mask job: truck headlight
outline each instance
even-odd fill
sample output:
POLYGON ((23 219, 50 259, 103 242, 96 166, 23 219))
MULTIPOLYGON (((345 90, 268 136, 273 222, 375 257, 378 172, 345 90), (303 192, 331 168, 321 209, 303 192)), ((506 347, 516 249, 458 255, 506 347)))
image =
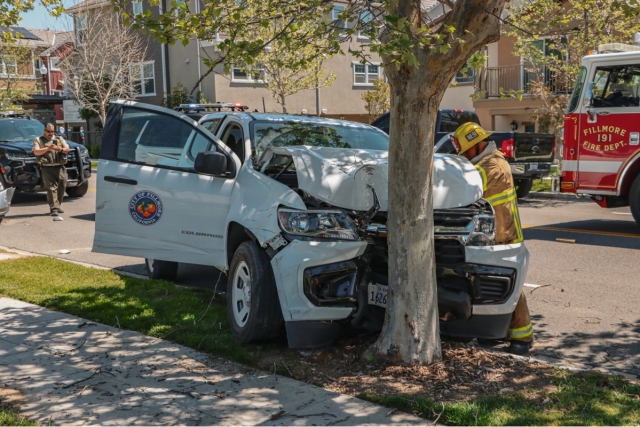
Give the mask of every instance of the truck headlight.
POLYGON ((6 151, 5 155, 8 160, 23 160, 33 156, 30 155, 25 153, 16 152, 12 152, 6 151))
POLYGON ((294 235, 310 237, 346 240, 358 240, 359 237, 356 231, 356 226, 349 216, 340 211, 328 210, 310 210, 304 211, 285 208, 278 208, 279 225, 284 232, 294 235))
POLYGON ((81 157, 89 157, 89 154, 88 149, 83 146, 82 145, 79 149, 81 157))
POLYGON ((475 226, 474 224, 473 230, 469 235, 467 242, 467 245, 472 246, 488 246, 495 245, 495 215, 481 214, 474 218, 475 226))

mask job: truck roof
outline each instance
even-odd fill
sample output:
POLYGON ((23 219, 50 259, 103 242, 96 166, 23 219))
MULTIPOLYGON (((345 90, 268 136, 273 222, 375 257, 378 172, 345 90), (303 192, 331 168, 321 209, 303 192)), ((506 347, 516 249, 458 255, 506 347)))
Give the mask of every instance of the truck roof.
POLYGON ((582 64, 585 65, 595 62, 599 62, 615 60, 627 60, 636 58, 640 59, 640 50, 636 51, 619 52, 611 53, 606 53, 596 54, 585 56, 582 60, 582 64))

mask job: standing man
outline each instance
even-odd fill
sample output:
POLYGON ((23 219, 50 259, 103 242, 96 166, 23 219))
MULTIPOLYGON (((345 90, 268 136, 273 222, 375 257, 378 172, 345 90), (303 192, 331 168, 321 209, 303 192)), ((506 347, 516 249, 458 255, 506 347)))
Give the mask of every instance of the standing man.
MULTIPOLYGON (((479 124, 469 122, 460 126, 453 135, 452 141, 459 154, 465 156, 477 169, 480 173, 483 184, 484 198, 492 204, 496 217, 496 245, 503 245, 523 242, 523 237, 517 205, 517 198, 509 164, 501 151, 497 150, 496 143, 487 139, 492 133, 485 131, 479 124)), ((533 329, 524 291, 522 291, 511 320, 509 331, 510 346, 508 352, 521 355, 528 353, 533 344, 533 329)))
POLYGON ((45 126, 44 135, 34 139, 33 144, 33 152, 37 159, 40 166, 44 186, 47 192, 47 200, 50 207, 50 212, 51 216, 58 217, 60 213, 64 212, 61 207, 67 182, 67 177, 66 170, 64 166, 66 162, 66 155, 69 151, 69 146, 63 138, 55 135, 55 126, 48 122, 45 126))

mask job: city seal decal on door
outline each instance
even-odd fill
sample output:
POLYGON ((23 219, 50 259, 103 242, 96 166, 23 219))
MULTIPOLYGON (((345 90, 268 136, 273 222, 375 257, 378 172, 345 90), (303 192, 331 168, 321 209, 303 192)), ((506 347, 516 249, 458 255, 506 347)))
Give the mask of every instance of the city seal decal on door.
POLYGON ((157 194, 149 191, 140 191, 131 198, 129 204, 129 211, 134 221, 141 225, 153 225, 161 219, 163 211, 163 205, 161 200, 157 194))

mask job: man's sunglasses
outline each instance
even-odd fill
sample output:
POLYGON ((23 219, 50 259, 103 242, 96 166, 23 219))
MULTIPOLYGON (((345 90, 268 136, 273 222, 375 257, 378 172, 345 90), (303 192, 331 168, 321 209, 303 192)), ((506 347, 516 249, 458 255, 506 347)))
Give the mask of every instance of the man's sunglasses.
POLYGON ((48 133, 53 133, 56 131, 52 130, 45 129, 45 131, 43 132, 48 133))

